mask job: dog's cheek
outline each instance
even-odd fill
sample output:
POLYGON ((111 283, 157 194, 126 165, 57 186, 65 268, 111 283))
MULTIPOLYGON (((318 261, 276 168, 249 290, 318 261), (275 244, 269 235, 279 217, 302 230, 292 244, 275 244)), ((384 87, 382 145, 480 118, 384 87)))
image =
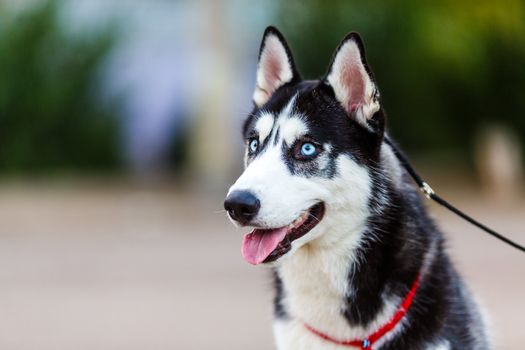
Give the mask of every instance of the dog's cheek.
POLYGON ((333 178, 337 171, 336 166, 336 159, 334 155, 329 152, 322 152, 316 159, 309 161, 300 161, 290 158, 285 161, 292 175, 304 177, 309 178, 319 178, 328 179, 333 178))
POLYGON ((336 158, 330 153, 322 153, 316 162, 316 166, 318 170, 318 176, 321 177, 325 178, 330 179, 334 177, 336 173, 336 158))
POLYGON ((359 164, 346 154, 341 154, 333 160, 334 164, 334 177, 327 179, 318 179, 316 186, 323 186, 330 195, 326 198, 326 203, 329 210, 337 212, 343 211, 358 216, 365 216, 368 212, 368 204, 372 190, 372 180, 367 167, 359 164))

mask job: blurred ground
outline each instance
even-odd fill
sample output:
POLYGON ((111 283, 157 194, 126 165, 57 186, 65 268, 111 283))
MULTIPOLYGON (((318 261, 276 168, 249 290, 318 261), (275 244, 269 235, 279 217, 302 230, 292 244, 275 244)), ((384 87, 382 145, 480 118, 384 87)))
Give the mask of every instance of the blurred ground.
MULTIPOLYGON (((21 350, 80 350, 245 349, 260 350, 273 348, 271 329, 271 289, 267 271, 247 265, 240 256, 241 233, 232 227, 221 210, 222 196, 212 197, 179 192, 170 187, 149 188, 130 185, 101 186, 96 184, 44 185, 0 185, 0 349, 21 350)), ((487 236, 433 204, 430 208, 448 233, 450 249, 460 271, 490 313, 499 349, 518 350, 523 348, 522 328, 525 308, 525 256, 487 236)), ((446 192, 451 200, 482 221, 523 242, 525 202, 510 204, 493 203, 469 189, 446 192)))

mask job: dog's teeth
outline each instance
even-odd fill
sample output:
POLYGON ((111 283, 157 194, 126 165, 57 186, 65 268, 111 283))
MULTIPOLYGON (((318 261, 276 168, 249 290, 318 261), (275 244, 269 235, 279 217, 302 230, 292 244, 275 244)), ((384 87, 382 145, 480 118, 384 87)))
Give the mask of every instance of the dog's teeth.
POLYGON ((299 226, 307 219, 308 215, 308 213, 304 212, 306 213, 303 213, 295 220, 290 224, 287 226, 290 230, 291 229, 295 228, 299 226))

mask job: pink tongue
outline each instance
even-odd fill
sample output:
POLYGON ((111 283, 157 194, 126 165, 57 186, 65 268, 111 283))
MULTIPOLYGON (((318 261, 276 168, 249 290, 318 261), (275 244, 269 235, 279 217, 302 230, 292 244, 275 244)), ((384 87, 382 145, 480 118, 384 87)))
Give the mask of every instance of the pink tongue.
POLYGON ((285 237, 287 232, 287 227, 282 228, 267 230, 254 229, 252 232, 245 235, 243 240, 241 252, 244 258, 248 263, 255 265, 262 262, 275 250, 278 245, 285 237))

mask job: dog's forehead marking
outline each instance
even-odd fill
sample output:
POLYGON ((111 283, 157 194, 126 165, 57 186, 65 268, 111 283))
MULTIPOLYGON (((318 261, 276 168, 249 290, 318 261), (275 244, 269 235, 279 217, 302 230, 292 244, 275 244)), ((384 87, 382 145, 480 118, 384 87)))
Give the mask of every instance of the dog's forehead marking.
POLYGON ((296 115, 280 120, 281 137, 285 141, 287 145, 291 145, 298 139, 303 136, 307 134, 309 130, 305 122, 304 122, 299 115, 296 115))
POLYGON ((262 143, 270 134, 273 128, 274 124, 275 118, 272 114, 268 112, 264 112, 258 119, 254 127, 255 131, 258 133, 260 142, 262 143))
POLYGON ((274 133, 276 137, 279 135, 279 141, 284 140, 288 146, 289 145, 293 144, 295 140, 304 135, 308 133, 308 129, 307 125, 301 116, 295 110, 295 104, 297 97, 296 93, 289 101, 279 114, 274 133))
POLYGON ((309 129, 303 115, 298 114, 294 109, 297 96, 296 93, 288 102, 280 112, 276 115, 270 112, 266 111, 261 112, 254 126, 254 131, 258 134, 259 140, 262 144, 267 139, 273 140, 275 146, 282 143, 283 139, 287 146, 292 145, 295 141, 309 132, 309 129))

